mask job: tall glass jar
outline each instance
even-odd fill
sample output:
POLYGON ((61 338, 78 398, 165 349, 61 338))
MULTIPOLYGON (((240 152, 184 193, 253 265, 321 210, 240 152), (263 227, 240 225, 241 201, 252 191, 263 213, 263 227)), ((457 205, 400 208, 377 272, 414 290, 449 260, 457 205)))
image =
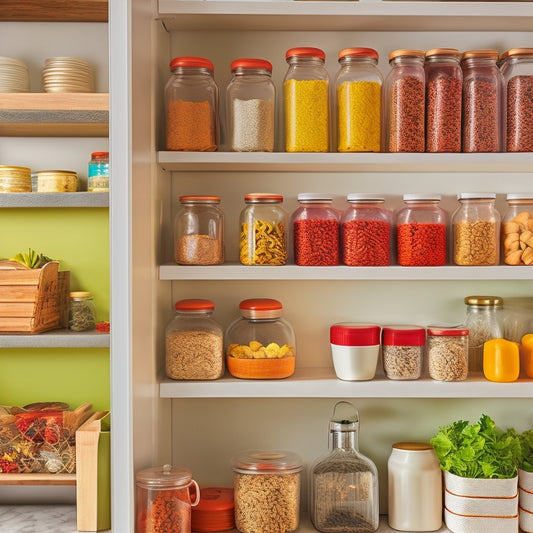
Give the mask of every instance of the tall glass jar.
POLYGON ((340 51, 339 56, 340 69, 337 74, 335 82, 336 92, 337 132, 337 152, 380 152, 381 134, 381 93, 383 78, 377 66, 379 57, 376 50, 369 48, 348 48, 340 51))
POLYGON ((282 195, 266 193, 252 193, 245 196, 246 207, 242 211, 240 217, 240 237, 239 242, 240 262, 245 265, 284 265, 287 261, 287 246, 288 214, 281 206, 283 199, 282 195))
POLYGON ((171 75, 165 87, 166 139, 166 149, 172 151, 216 151, 219 141, 218 106, 218 88, 214 78, 214 66, 210 60, 200 57, 185 56, 173 58, 170 64, 171 75))
POLYGON ((230 151, 245 152, 272 152, 274 148, 275 87, 271 79, 272 71, 272 66, 270 62, 262 59, 236 59, 231 64, 231 70, 233 77, 226 89, 226 109, 228 142, 230 151))
POLYGON ((217 196, 186 195, 179 197, 180 207, 176 215, 174 223, 174 257, 176 263, 187 265, 208 265, 223 264, 225 255, 224 246, 224 215, 219 206, 221 199, 217 196))
POLYGON ((460 63, 461 53, 455 48, 437 48, 426 52, 425 70, 426 74, 426 152, 461 152, 461 139, 462 91, 463 77, 460 63))
POLYGON ((285 126, 285 148, 287 152, 328 152, 329 148, 330 129, 329 122, 329 75, 325 67, 325 54, 321 49, 310 47, 290 48, 286 53, 286 60, 289 66, 283 82, 284 98, 285 126))
POLYGON ((425 93, 424 50, 399 49, 389 53, 389 61, 391 69, 386 79, 383 92, 384 96, 383 111, 383 138, 382 145, 385 152, 425 152, 425 93))
POLYGON ((495 206, 496 193, 460 193, 457 197, 460 205, 452 215, 454 263, 461 266, 483 266, 499 264, 500 237, 500 215, 495 206))
POLYGON ((348 533, 376 532, 379 524, 379 497, 377 468, 374 463, 360 452, 358 447, 359 413, 351 403, 344 401, 339 401, 335 405, 329 425, 330 452, 319 459, 311 466, 310 495, 310 515, 312 523, 317 530, 324 533, 334 533, 340 531, 348 533))
POLYGON ((508 207, 502 221, 502 241, 503 259, 506 265, 533 265, 533 193, 508 193, 506 197, 508 207))

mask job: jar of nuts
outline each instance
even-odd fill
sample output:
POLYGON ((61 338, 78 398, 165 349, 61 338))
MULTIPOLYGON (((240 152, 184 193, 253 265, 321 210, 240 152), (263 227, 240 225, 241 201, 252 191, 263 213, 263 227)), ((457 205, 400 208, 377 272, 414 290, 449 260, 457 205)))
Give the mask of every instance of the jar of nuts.
POLYGON ((440 381, 463 381, 467 378, 468 372, 468 340, 469 330, 461 327, 444 327, 432 326, 427 328, 427 346, 429 374, 432 379, 440 381))
POLYGON ((510 193, 506 196, 508 207, 502 221, 503 261, 509 265, 533 265, 533 193, 510 193))
POLYGON ((396 325, 392 326, 384 326, 382 330, 382 352, 384 372, 389 379, 400 380, 418 379, 420 377, 426 337, 425 328, 411 325, 396 325))

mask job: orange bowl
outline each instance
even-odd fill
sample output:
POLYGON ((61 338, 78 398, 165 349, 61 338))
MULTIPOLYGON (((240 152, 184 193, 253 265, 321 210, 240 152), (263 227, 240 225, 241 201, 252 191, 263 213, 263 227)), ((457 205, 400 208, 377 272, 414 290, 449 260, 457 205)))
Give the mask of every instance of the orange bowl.
POLYGON ((289 377, 295 372, 295 356, 280 358, 271 358, 251 359, 237 358, 227 355, 226 360, 228 370, 232 376, 239 378, 250 379, 276 379, 289 377))

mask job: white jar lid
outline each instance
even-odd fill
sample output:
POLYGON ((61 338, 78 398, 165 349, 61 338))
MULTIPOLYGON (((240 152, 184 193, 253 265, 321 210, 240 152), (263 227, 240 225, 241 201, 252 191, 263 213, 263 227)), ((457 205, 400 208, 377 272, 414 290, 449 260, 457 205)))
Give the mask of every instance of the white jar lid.
POLYGON ((407 193, 403 195, 403 201, 441 201, 441 195, 434 193, 407 193))
POLYGON ((319 193, 309 192, 307 193, 299 193, 297 197, 298 201, 324 202, 330 202, 333 200, 333 196, 329 194, 325 193, 319 193))
POLYGON ((468 193, 460 193, 456 196, 458 200, 465 199, 495 199, 496 197, 496 193, 484 192, 472 192, 468 193))

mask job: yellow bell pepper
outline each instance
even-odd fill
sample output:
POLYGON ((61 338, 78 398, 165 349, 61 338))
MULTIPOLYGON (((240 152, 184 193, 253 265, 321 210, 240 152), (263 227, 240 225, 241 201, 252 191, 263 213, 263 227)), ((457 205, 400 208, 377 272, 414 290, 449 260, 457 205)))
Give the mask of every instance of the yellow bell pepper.
POLYGON ((485 342, 483 352, 483 371, 486 378, 491 381, 498 382, 512 382, 518 379, 520 370, 520 359, 519 344, 502 338, 497 338, 485 342))
POLYGON ((527 334, 522 337, 521 342, 520 348, 521 362, 522 367, 525 373, 528 378, 533 378, 533 334, 527 334))

